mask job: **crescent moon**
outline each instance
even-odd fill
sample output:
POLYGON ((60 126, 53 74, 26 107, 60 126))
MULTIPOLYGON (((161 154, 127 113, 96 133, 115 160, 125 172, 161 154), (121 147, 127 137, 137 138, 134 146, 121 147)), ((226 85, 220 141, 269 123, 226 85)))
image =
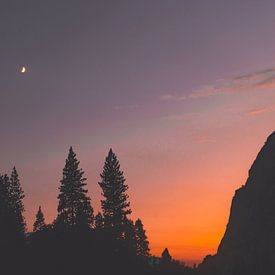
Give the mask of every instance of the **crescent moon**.
POLYGON ((25 73, 26 71, 26 67, 24 66, 22 66, 21 71, 21 73, 25 73))

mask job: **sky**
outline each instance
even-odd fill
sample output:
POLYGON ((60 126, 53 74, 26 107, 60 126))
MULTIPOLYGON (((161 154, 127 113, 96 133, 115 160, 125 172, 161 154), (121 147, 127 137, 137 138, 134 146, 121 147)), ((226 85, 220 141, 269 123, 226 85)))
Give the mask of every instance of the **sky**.
POLYGON ((0 157, 0 173, 9 173, 14 165, 17 167, 25 193, 25 214, 30 230, 37 210, 40 204, 49 223, 56 217, 58 188, 69 147, 73 146, 88 179, 89 192, 95 212, 99 211, 101 198, 98 183, 106 154, 111 147, 118 156, 128 184, 133 219, 141 218, 148 234, 152 254, 159 255, 166 246, 173 257, 189 263, 198 263, 208 254, 214 254, 224 233, 229 214, 231 200, 236 189, 245 183, 249 168, 266 139, 274 131, 275 109, 275 1, 237 0, 229 1, 213 0, 189 1, 181 0, 97 1, 47 0, 26 1, 1 0, 0 5, 0 122, 1 128, 0 157), (26 73, 20 72, 22 66, 26 67, 26 73))

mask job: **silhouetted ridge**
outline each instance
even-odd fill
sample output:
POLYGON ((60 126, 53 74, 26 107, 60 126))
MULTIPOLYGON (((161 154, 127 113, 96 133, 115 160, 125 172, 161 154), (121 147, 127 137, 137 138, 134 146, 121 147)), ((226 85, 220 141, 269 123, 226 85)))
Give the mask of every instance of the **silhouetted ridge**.
POLYGON ((247 183, 247 184, 251 184, 268 183, 272 184, 272 180, 274 179, 275 169, 275 132, 273 132, 268 138, 265 144, 259 153, 249 172, 249 177, 247 183))
POLYGON ((229 275, 262 274, 266 275, 271 274, 275 271, 275 132, 268 137, 267 141, 259 153, 250 170, 248 179, 245 185, 238 189, 235 193, 232 202, 229 221, 223 238, 219 246, 217 255, 205 261, 204 266, 207 270, 207 265, 211 265, 215 274, 229 275))

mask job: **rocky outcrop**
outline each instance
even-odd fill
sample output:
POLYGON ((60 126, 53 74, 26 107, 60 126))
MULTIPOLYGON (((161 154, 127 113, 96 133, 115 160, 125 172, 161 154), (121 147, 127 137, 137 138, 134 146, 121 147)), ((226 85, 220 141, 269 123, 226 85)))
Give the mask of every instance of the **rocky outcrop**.
POLYGON ((226 231, 218 249, 217 255, 213 257, 207 257, 201 266, 201 270, 208 274, 229 275, 264 275, 275 274, 275 132, 267 140, 257 157, 250 170, 248 179, 244 186, 237 190, 232 201, 230 216, 226 231))

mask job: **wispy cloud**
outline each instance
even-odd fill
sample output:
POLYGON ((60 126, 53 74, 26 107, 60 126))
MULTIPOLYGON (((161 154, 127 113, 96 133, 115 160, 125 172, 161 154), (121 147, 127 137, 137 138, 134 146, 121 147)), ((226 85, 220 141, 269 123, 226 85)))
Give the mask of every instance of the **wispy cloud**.
POLYGON ((232 94, 249 91, 253 92, 257 91, 270 90, 275 90, 275 68, 270 68, 272 69, 268 69, 255 72, 234 77, 234 78, 222 80, 217 81, 215 84, 211 85, 204 86, 196 91, 193 91, 189 97, 192 98, 207 97, 216 95, 221 94, 232 94))
POLYGON ((214 96, 222 93, 221 89, 220 89, 217 87, 209 85, 206 85, 201 88, 192 92, 188 97, 188 98, 192 99, 196 99, 198 98, 214 96))
POLYGON ((247 116, 255 116, 271 112, 275 111, 275 110, 274 106, 269 106, 265 107, 260 107, 248 110, 249 111, 244 112, 244 115, 247 116))
POLYGON ((160 96, 162 100, 173 100, 177 101, 189 99, 194 99, 210 97, 219 95, 230 94, 235 94, 243 92, 253 92, 271 90, 275 90, 275 68, 268 69, 259 71, 234 77, 230 79, 223 79, 217 80, 214 84, 202 86, 202 87, 198 89, 193 91, 188 95, 184 95, 182 96, 169 94, 160 96))
POLYGON ((182 101, 187 99, 187 97, 183 95, 179 96, 171 94, 164 94, 160 96, 160 99, 163 100, 171 100, 178 101, 182 101))

